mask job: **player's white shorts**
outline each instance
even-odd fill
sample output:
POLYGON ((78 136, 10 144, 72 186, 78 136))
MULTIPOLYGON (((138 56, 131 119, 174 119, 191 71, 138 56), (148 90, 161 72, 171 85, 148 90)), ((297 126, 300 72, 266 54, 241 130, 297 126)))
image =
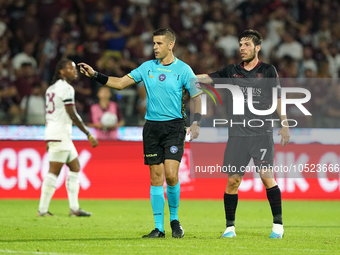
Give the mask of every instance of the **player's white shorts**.
POLYGON ((48 157, 50 162, 55 162, 66 163, 66 164, 72 161, 79 156, 78 155, 78 154, 73 142, 69 143, 68 148, 68 150, 65 150, 65 148, 61 148, 61 142, 48 142, 48 148, 49 146, 48 153, 48 157))

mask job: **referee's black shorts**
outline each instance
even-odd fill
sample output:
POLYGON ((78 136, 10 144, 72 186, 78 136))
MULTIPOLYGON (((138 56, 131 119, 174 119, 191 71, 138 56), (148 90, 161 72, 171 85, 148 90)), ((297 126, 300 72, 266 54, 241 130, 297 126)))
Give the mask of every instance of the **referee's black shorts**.
POLYGON ((223 171, 230 175, 235 174, 244 175, 251 158, 253 158, 254 164, 257 170, 263 169, 267 169, 273 166, 274 154, 275 150, 274 147, 273 136, 253 136, 247 137, 235 136, 229 138, 227 144, 224 156, 223 171))
POLYGON ((175 119, 168 121, 146 121, 143 130, 143 140, 144 160, 144 164, 148 165, 164 163, 165 159, 169 159, 176 160, 180 162, 182 158, 184 151, 185 140, 186 132, 186 125, 185 120, 181 119, 175 119))

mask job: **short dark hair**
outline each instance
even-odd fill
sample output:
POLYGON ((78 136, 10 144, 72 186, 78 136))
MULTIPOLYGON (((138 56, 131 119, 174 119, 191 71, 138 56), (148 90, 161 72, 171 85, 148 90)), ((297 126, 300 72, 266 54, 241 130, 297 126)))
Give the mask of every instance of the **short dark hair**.
POLYGON ((158 36, 165 35, 169 40, 170 41, 176 42, 174 41, 176 41, 176 37, 174 31, 172 29, 168 28, 161 28, 159 29, 158 29, 153 32, 153 36, 158 36))
POLYGON ((263 41, 263 37, 262 36, 259 32, 255 30, 250 29, 248 30, 243 31, 241 35, 240 35, 238 39, 239 43, 242 39, 243 38, 248 38, 252 39, 253 42, 255 46, 260 45, 261 45, 262 41, 263 41))

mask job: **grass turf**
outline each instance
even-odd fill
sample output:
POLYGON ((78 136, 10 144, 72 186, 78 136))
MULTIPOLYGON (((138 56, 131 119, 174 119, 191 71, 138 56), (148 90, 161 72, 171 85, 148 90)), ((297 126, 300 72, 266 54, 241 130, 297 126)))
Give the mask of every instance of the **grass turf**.
POLYGON ((68 200, 52 200, 50 210, 56 217, 37 218, 36 213, 38 205, 38 200, 0 200, 0 254, 152 254, 320 254, 333 254, 340 253, 340 203, 327 201, 283 201, 283 209, 285 232, 283 240, 268 240, 272 224, 272 218, 268 201, 239 201, 236 217, 236 229, 237 237, 230 239, 223 239, 219 238, 225 229, 223 201, 181 201, 179 212, 181 222, 185 231, 185 237, 181 239, 172 239, 169 221, 169 212, 166 202, 165 213, 165 226, 166 238, 156 240, 142 239, 141 236, 151 231, 154 226, 150 202, 142 200, 135 201, 105 200, 81 200, 81 207, 92 212, 93 216, 86 218, 68 218, 68 200))

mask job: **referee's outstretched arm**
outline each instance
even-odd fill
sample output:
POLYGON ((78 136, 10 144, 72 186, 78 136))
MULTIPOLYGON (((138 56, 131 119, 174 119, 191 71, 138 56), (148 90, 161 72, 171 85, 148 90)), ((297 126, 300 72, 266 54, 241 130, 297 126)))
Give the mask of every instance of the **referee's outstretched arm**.
POLYGON ((80 68, 80 72, 91 78, 93 78, 100 83, 106 86, 117 90, 121 90, 132 85, 136 84, 137 83, 133 79, 126 75, 120 78, 111 76, 109 77, 105 75, 95 71, 90 65, 83 63, 79 63, 78 65, 80 68))

